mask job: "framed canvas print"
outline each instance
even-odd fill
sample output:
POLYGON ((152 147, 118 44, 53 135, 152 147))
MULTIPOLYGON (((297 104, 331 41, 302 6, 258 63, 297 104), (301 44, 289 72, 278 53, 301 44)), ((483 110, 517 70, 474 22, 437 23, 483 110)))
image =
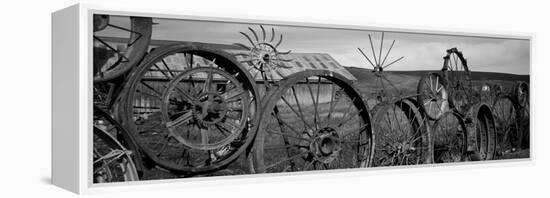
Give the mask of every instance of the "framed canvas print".
POLYGON ((158 13, 135 10, 115 10, 98 6, 76 5, 52 14, 53 105, 52 172, 53 183, 74 192, 88 192, 108 186, 123 184, 147 184, 141 181, 187 181, 196 178, 220 179, 226 176, 266 176, 308 173, 324 174, 328 172, 376 170, 382 167, 403 167, 407 168, 531 160, 530 111, 530 72, 531 36, 352 26, 344 24, 319 24, 183 15, 186 13, 158 13))

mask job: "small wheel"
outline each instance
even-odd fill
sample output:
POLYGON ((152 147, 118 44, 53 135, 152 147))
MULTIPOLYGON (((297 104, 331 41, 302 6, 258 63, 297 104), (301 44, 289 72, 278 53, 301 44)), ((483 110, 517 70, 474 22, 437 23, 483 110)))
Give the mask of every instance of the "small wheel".
POLYGON ((463 119, 461 115, 457 113, 452 111, 448 111, 441 115, 439 119, 435 121, 432 127, 432 157, 434 163, 447 163, 460 162, 465 161, 466 157, 467 145, 467 128, 463 119))
POLYGON ((254 112, 258 109, 260 104, 253 98, 259 98, 254 82, 249 75, 232 56, 224 52, 193 43, 181 43, 157 48, 144 59, 140 65, 131 75, 124 89, 126 93, 123 99, 122 115, 124 123, 131 132, 146 155, 163 168, 189 176, 213 171, 221 169, 236 159, 251 143, 255 135, 259 115, 254 112))
POLYGON ((282 172, 367 167, 371 165, 374 147, 373 136, 368 108, 364 103, 359 94, 343 76, 329 71, 317 70, 308 70, 291 75, 282 81, 266 101, 262 115, 261 129, 256 138, 255 145, 256 170, 261 173, 268 172, 282 172))
POLYGON ((375 154, 373 166, 386 166, 411 165, 431 163, 431 151, 428 128, 427 126, 428 120, 418 110, 415 104, 407 99, 403 99, 393 103, 379 104, 373 108, 373 124, 376 140, 375 154))
POLYGON ((93 137, 93 183, 123 182, 128 181, 135 181, 139 180, 137 170, 131 156, 132 152, 123 147, 116 139, 107 132, 99 128, 94 126, 93 137))
POLYGON ((530 146, 530 113, 529 90, 529 85, 525 82, 518 82, 515 86, 513 90, 513 95, 515 102, 515 106, 518 112, 516 116, 519 120, 519 129, 518 131, 519 135, 520 149, 529 148, 530 146))
POLYGON ((519 106, 524 107, 528 105, 529 101, 529 86, 527 83, 523 82, 517 82, 514 88, 514 96, 516 101, 519 106))
POLYGON ((235 141, 241 134, 247 125, 247 120, 249 116, 249 93, 243 87, 235 77, 221 69, 210 67, 191 68, 190 69, 176 76, 168 85, 163 96, 163 104, 161 108, 162 116, 162 121, 168 130, 170 137, 174 138, 191 150, 211 151, 231 148, 230 143, 235 141))
POLYGON ((468 118, 472 120, 472 124, 468 131, 474 134, 470 134, 475 139, 475 143, 474 150, 480 156, 478 156, 480 160, 491 160, 494 158, 496 151, 496 146, 497 144, 495 123, 493 115, 491 108, 487 105, 483 103, 477 103, 472 106, 467 115, 468 118))
POLYGON ((501 156, 505 154, 513 152, 517 150, 520 143, 519 142, 520 135, 519 132, 519 119, 517 119, 517 112, 513 102, 512 98, 505 96, 499 96, 495 101, 493 105, 493 113, 495 118, 495 122, 497 131, 497 155, 501 156))
POLYGON ((93 51, 94 55, 93 65, 94 65, 93 71, 94 75, 93 81, 96 83, 108 81, 118 77, 126 73, 132 68, 138 64, 147 51, 151 39, 152 29, 152 18, 144 17, 129 17, 129 19, 122 17, 117 17, 119 23, 128 23, 126 24, 116 24, 111 20, 109 15, 96 15, 93 16, 93 29, 94 33, 93 37, 94 45, 93 51), (126 36, 127 42, 126 46, 113 46, 104 40, 104 36, 112 35, 115 34, 126 36))
POLYGON ((421 107, 426 114, 429 119, 433 120, 437 120, 441 115, 449 110, 449 95, 444 83, 444 79, 438 74, 434 73, 431 73, 426 76, 423 76, 420 80, 417 89, 418 97, 418 101, 421 107))
POLYGON ((139 175, 141 176, 143 174, 144 166, 143 168, 144 162, 141 155, 139 147, 135 140, 121 124, 109 113, 98 106, 94 105, 93 112, 93 122, 94 126, 109 134, 110 136, 115 138, 122 146, 129 150, 133 152, 132 156, 131 156, 137 169, 139 175))

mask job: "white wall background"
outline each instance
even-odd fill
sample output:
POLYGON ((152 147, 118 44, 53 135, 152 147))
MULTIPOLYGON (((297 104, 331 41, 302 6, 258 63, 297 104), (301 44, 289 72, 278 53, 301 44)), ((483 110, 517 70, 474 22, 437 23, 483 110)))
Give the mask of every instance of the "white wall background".
MULTIPOLYGON (((477 166, 458 167, 442 167, 426 169, 356 172, 325 175, 312 175, 297 177, 288 177, 224 180, 217 182, 200 182, 182 187, 166 187, 160 188, 148 186, 136 191, 98 195, 102 197, 292 197, 300 196, 341 197, 480 197, 549 197, 548 180, 550 176, 550 137, 547 131, 548 102, 543 99, 549 97, 547 89, 549 70, 548 60, 550 33, 548 22, 550 6, 540 1, 486 1, 472 0, 450 1, 425 0, 407 1, 391 1, 387 0, 365 1, 337 0, 333 1, 261 0, 172 0, 137 1, 133 0, 99 0, 80 2, 105 3, 121 6, 127 4, 131 7, 216 13, 238 17, 261 17, 266 19, 332 23, 373 26, 391 26, 479 32, 522 33, 534 33, 532 68, 534 105, 535 162, 531 165, 521 165, 515 164, 501 165, 491 164, 488 169, 477 166)), ((0 158, 0 197, 70 197, 75 196, 50 184, 50 159, 51 97, 50 74, 51 24, 50 13, 78 2, 73 0, 29 1, 3 1, 0 13, 0 51, 0 84, 1 90, 0 107, 0 158)))

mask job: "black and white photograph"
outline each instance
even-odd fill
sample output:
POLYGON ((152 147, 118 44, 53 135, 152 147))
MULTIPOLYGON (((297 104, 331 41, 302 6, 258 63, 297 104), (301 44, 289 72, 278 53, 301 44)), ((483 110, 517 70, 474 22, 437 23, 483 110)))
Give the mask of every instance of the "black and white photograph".
POLYGON ((474 162, 521 159, 531 159, 530 114, 530 39, 452 34, 423 33, 378 29, 335 28, 308 26, 160 18, 137 16, 94 14, 90 50, 93 54, 93 150, 89 155, 93 184, 106 183, 200 177, 219 177, 231 175, 272 174, 312 171, 331 171, 341 169, 364 169, 429 167, 438 164, 466 164, 474 162))

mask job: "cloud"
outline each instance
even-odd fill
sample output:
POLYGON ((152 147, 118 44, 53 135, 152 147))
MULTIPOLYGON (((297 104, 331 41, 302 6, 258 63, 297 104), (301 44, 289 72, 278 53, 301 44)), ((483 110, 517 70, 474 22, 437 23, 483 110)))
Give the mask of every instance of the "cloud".
MULTIPOLYGON (((435 70, 441 68, 446 49, 456 47, 464 53, 472 70, 479 71, 488 71, 521 74, 529 74, 529 41, 525 40, 482 37, 460 36, 429 34, 386 32, 385 35, 383 52, 385 53, 394 38, 396 43, 387 59, 386 64, 404 55, 404 59, 393 65, 388 69, 395 70, 435 70)), ((274 27, 277 35, 284 34, 284 41, 280 47, 282 51, 292 50, 296 52, 328 53, 344 66, 372 67, 356 48, 360 47, 372 58, 372 53, 368 37, 370 33, 375 50, 379 49, 381 33, 375 31, 353 30, 284 26, 266 26, 266 32, 270 34, 270 28, 274 27)), ((163 19, 155 19, 156 24, 153 30, 153 39, 206 42, 227 44, 236 43, 248 44, 247 40, 238 32, 242 31, 250 34, 248 27, 252 27, 261 36, 261 30, 257 24, 249 24, 163 19)), ((124 18, 115 18, 111 21, 122 23, 124 18)), ((114 33, 107 33, 113 35, 118 35, 114 33)), ((380 51, 376 51, 377 56, 380 51)))

